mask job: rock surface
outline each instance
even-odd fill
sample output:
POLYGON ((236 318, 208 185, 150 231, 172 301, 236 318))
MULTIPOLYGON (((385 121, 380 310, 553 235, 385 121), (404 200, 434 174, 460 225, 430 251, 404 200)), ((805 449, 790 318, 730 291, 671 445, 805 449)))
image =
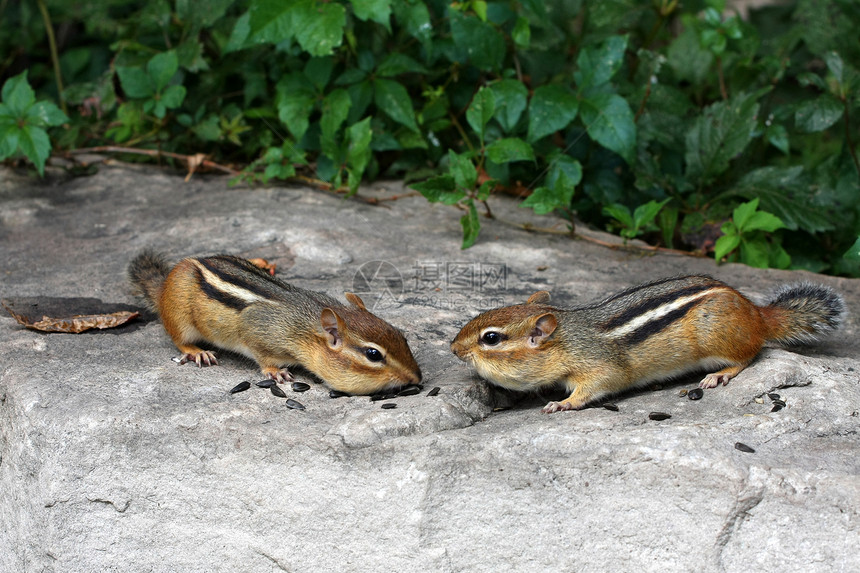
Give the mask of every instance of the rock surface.
MULTIPOLYGON (((323 385, 288 395, 307 407, 298 412, 262 388, 228 394, 239 381, 260 379, 253 364, 237 356, 222 355, 219 367, 200 369, 170 361, 177 351, 153 317, 110 332, 49 335, 24 329, 5 314, 0 324, 0 571, 451 571, 860 571, 860 487, 858 451, 860 420, 860 338, 857 321, 860 281, 727 265, 700 258, 615 249, 557 234, 527 233, 509 222, 565 230, 563 221, 537 217, 504 198, 492 199, 497 220, 487 220, 477 245, 461 252, 459 212, 411 196, 374 205, 304 188, 236 188, 222 178, 182 177, 125 166, 102 166, 94 176, 41 181, 0 169, 0 297, 95 297, 109 303, 134 303, 124 280, 127 262, 141 247, 154 246, 174 258, 223 252, 270 259, 286 281, 341 297, 344 291, 358 291, 375 312, 405 331, 425 376, 421 395, 395 398, 395 410, 363 397, 330 398, 323 385), (599 407, 550 415, 539 413, 548 396, 521 396, 491 389, 448 351, 449 341, 478 310, 522 301, 535 290, 549 289, 560 306, 582 304, 647 279, 682 273, 709 273, 756 297, 785 281, 807 279, 829 284, 842 292, 852 313, 840 334, 817 346, 793 350, 767 349, 740 377, 692 402, 678 392, 695 386, 696 376, 614 398, 618 412, 599 407), (771 413, 773 391, 787 406, 771 413), (672 414, 666 421, 648 419, 653 410, 672 414), (737 441, 752 447, 754 454, 735 449, 737 441)), ((363 196, 381 199, 407 191, 392 182, 361 190, 363 196)))

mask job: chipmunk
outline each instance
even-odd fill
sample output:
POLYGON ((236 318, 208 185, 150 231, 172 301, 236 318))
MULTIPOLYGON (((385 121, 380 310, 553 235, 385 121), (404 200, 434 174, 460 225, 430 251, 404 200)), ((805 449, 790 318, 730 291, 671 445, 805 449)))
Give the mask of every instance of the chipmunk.
POLYGON ((295 287, 272 276, 250 261, 229 255, 184 259, 171 268, 162 255, 146 250, 131 261, 128 272, 133 289, 159 315, 166 330, 181 353, 180 364, 192 361, 200 367, 218 364, 213 351, 200 349, 196 344, 205 341, 256 360, 265 376, 280 382, 293 380, 287 366, 301 365, 315 374, 334 389, 352 394, 369 394, 421 382, 421 372, 402 333, 367 310, 361 298, 352 293, 345 293, 348 306, 325 294, 295 287))
POLYGON ((841 325, 846 310, 841 297, 828 287, 803 283, 781 287, 765 306, 757 306, 732 287, 707 276, 683 276, 654 281, 624 291, 595 304, 569 310, 549 306, 550 294, 543 290, 532 295, 526 303, 483 312, 464 326, 451 344, 452 351, 461 359, 472 364, 483 378, 496 385, 515 390, 532 390, 561 383, 571 395, 561 401, 546 404, 543 413, 580 409, 603 397, 698 369, 720 369, 703 377, 699 387, 708 388, 724 385, 749 365, 767 341, 788 345, 814 340, 841 325))

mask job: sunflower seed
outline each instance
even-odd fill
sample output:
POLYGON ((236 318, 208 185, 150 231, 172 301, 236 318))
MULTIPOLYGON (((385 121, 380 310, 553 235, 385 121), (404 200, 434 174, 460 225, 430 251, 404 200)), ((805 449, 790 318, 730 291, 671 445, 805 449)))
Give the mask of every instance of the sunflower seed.
POLYGON ((397 407, 397 404, 395 403, 386 403, 381 406, 382 409, 393 409, 397 407))
POLYGON ((229 393, 233 394, 245 391, 249 389, 251 384, 247 381, 243 381, 231 389, 229 393))
POLYGON ((698 400, 702 398, 704 394, 703 389, 699 388, 695 388, 690 390, 687 395, 688 399, 693 400, 698 400))
POLYGON ((616 405, 611 403, 605 403, 601 405, 604 407, 602 408, 604 408, 611 411, 618 412, 620 408, 616 405))
POLYGON ((771 410, 771 412, 777 412, 781 410, 785 406, 775 403, 774 403, 773 407, 771 410))
POLYGON ((776 406, 785 407, 786 405, 787 404, 783 401, 779 399, 775 399, 772 403, 776 406))
POLYGON ((286 404, 288 408, 292 409, 305 410, 305 406, 299 402, 293 399, 287 399, 286 404))
POLYGON ((734 445, 735 449, 747 453, 754 453, 755 451, 753 448, 745 444, 740 442, 736 442, 734 445))
POLYGON ((276 385, 274 385, 270 387, 270 389, 271 393, 277 397, 286 398, 286 394, 285 393, 281 388, 276 385))
POLYGON ((262 380, 256 383, 257 386, 263 388, 270 388, 276 384, 278 383, 275 380, 271 379, 265 379, 267 380, 262 380))
POLYGON ((293 382, 291 385, 291 389, 295 392, 304 392, 310 389, 310 385, 302 382, 293 382))
POLYGON ((439 387, 433 387, 427 394, 427 396, 436 396, 439 392, 441 388, 439 387))
POLYGON ((412 386, 407 386, 402 389, 398 392, 398 396, 409 396, 418 394, 421 390, 420 386, 414 385, 410 385, 412 386))
POLYGON ((767 393, 768 397, 772 400, 780 400, 781 396, 779 394, 775 393, 767 393))
POLYGON ((330 398, 336 398, 348 396, 350 395, 348 393, 332 389, 329 393, 330 398))
POLYGON ((665 420, 671 418, 671 415, 666 413, 660 412, 651 412, 648 417, 652 420, 659 421, 665 420))
POLYGON ((679 396, 682 397, 686 396, 688 394, 688 390, 686 389, 681 389, 679 392, 679 396))

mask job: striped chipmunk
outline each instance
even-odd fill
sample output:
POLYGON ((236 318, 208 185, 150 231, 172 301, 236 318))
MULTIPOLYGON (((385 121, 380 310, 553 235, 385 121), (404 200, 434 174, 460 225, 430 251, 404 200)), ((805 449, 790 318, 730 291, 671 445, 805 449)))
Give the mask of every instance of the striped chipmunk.
POLYGON ((766 342, 789 345, 815 340, 840 326, 846 312, 842 298, 827 286, 804 283, 782 286, 764 306, 758 306, 730 286, 707 276, 680 276, 642 284, 591 305, 569 309, 549 306, 550 294, 543 290, 532 295, 525 303, 484 312, 465 325, 451 344, 452 351, 461 359, 471 364, 479 375, 495 385, 514 390, 527 391, 558 384, 564 386, 570 396, 559 402, 549 402, 543 409, 543 413, 580 409, 603 397, 696 370, 712 371, 699 382, 702 389, 725 385, 751 363, 766 342))
POLYGON ((200 349, 198 343, 205 342, 255 359, 266 377, 281 382, 292 380, 288 366, 299 365, 315 374, 333 389, 352 394, 370 394, 421 382, 421 372, 402 333, 367 310, 360 297, 346 292, 347 305, 325 294, 298 288, 269 275, 255 262, 228 255, 184 259, 171 268, 162 255, 145 250, 130 262, 128 273, 135 294, 144 298, 151 309, 157 312, 166 330, 181 353, 180 364, 191 361, 200 366, 218 364, 213 351, 200 349))

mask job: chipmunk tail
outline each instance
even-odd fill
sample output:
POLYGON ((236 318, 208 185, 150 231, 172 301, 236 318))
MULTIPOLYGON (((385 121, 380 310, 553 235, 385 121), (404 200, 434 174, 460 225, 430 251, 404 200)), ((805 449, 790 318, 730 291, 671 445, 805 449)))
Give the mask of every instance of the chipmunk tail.
POLYGON ((761 311, 769 330, 766 339, 785 345, 792 345, 815 341, 838 329, 843 322, 847 313, 844 301, 838 293, 829 287, 823 285, 808 283, 787 284, 777 290, 767 305, 761 311))
POLYGON ((130 263, 128 269, 128 276, 132 289, 133 294, 144 299, 148 307, 152 310, 157 311, 157 301, 163 284, 171 268, 164 255, 153 250, 147 249, 137 255, 130 263))

